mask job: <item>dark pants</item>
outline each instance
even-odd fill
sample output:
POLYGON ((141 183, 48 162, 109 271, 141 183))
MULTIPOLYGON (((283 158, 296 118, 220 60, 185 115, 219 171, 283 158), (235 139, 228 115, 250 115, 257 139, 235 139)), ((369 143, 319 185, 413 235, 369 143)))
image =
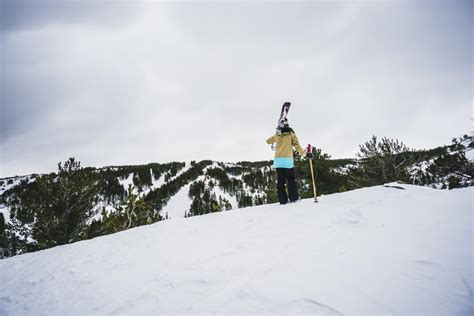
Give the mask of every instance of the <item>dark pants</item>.
POLYGON ((282 204, 286 204, 288 201, 288 197, 290 202, 294 202, 294 201, 298 200, 299 196, 298 197, 297 187, 295 179, 295 172, 294 168, 289 169, 287 168, 276 168, 277 174, 277 191, 278 201, 282 204), (287 196, 286 187, 288 190, 288 194, 287 196))

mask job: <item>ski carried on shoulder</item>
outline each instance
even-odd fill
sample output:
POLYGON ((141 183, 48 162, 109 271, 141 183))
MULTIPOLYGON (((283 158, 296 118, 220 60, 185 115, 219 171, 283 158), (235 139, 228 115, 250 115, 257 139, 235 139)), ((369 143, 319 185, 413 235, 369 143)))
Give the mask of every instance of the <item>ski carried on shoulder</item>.
POLYGON ((282 107, 276 130, 276 134, 279 135, 281 132, 281 130, 285 121, 287 120, 287 117, 291 104, 290 102, 285 102, 282 107))
MULTIPOLYGON (((287 118, 287 117, 291 104, 290 102, 285 102, 282 107, 281 111, 277 124, 276 131, 276 135, 280 135, 281 133, 281 129, 282 129, 287 118)), ((272 144, 271 149, 274 150, 275 150, 274 144, 272 144)))

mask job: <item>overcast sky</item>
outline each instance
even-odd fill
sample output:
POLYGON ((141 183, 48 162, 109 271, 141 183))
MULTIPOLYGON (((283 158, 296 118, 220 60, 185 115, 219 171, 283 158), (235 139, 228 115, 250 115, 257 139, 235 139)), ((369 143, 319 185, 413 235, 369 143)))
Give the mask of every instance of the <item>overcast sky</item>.
POLYGON ((450 143, 451 139, 472 131, 473 51, 473 1, 453 1, 239 2, 204 2, 32 1, 2 0, 0 37, 1 55, 1 160, 0 177, 54 171, 58 162, 74 156, 85 166, 99 166, 210 159, 222 161, 270 160, 274 154, 264 141, 273 134, 282 103, 289 100, 292 104, 288 119, 303 145, 310 143, 336 158, 354 157, 359 145, 374 135, 400 139, 411 148, 428 148, 450 143))

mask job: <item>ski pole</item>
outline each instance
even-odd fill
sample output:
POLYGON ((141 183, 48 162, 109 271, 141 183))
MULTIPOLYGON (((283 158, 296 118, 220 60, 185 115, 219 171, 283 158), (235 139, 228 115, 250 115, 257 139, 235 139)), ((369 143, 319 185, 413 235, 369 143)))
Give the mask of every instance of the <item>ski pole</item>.
MULTIPOLYGON (((310 168, 312 177, 313 190, 314 196, 314 201, 315 203, 318 202, 317 199, 317 193, 315 180, 313 167, 312 163, 312 159, 313 158, 309 159, 310 168)), ((307 153, 312 153, 312 146, 309 144, 308 143, 307 149, 307 153)))

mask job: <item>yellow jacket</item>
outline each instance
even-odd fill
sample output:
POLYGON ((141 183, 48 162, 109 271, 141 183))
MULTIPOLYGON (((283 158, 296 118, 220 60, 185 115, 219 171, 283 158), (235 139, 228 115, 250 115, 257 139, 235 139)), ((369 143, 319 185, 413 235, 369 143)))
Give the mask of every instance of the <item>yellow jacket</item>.
POLYGON ((293 146, 301 156, 304 157, 306 156, 305 150, 300 145, 297 136, 292 132, 286 132, 279 135, 275 135, 267 139, 267 144, 276 143, 275 150, 275 158, 282 157, 293 158, 293 146))

